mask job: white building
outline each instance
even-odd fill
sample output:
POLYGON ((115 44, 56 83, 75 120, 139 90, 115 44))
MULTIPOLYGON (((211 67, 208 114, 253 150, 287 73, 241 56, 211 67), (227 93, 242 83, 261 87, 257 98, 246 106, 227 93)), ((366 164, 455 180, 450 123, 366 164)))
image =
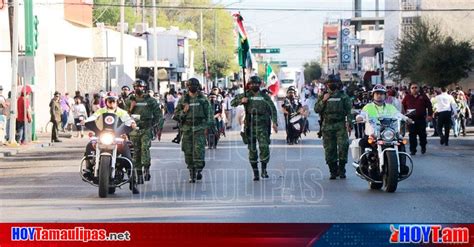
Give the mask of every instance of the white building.
MULTIPOLYGON (((195 72, 193 63, 194 59, 194 52, 189 43, 189 39, 197 39, 197 33, 191 30, 181 30, 175 26, 168 29, 161 27, 157 27, 157 59, 161 64, 168 63, 168 67, 162 67, 167 70, 169 74, 169 78, 166 78, 174 85, 180 87, 179 83, 193 77, 195 72)), ((148 66, 143 66, 148 67, 153 67, 153 47, 153 29, 149 28, 146 35, 141 36, 146 40, 147 46, 147 61, 148 66)), ((167 89, 163 89, 163 83, 160 83, 160 93, 164 93, 167 89)))
MULTIPOLYGON (((33 109, 35 113, 37 130, 42 131, 50 118, 48 106, 54 92, 58 91, 63 94, 68 91, 70 95, 74 95, 74 91, 79 90, 83 93, 94 93, 105 88, 106 78, 105 64, 93 62, 93 57, 106 57, 108 48, 108 56, 116 58, 116 62, 111 65, 118 64, 120 60, 120 32, 92 27, 92 5, 57 4, 47 0, 35 0, 33 10, 39 21, 38 30, 38 39, 39 46, 36 52, 35 63, 35 77, 33 109)), ((125 34, 124 43, 124 73, 116 73, 121 77, 111 81, 114 89, 124 84, 129 84, 135 79, 135 68, 139 63, 139 55, 146 57, 146 42, 138 38, 125 34)), ((8 11, 5 7, 0 11, 0 66, 4 68, 0 74, 0 82, 6 92, 11 90, 11 55, 9 37, 8 11)), ((19 9, 19 29, 20 51, 24 46, 24 16, 22 2, 19 9)), ((84 0, 68 0, 68 3, 75 2, 84 3, 84 0)))
MULTIPOLYGON (((385 70, 387 71, 388 67, 388 62, 392 60, 395 55, 394 47, 397 39, 401 37, 405 31, 410 29, 415 20, 420 18, 428 20, 439 25, 443 33, 451 36, 458 40, 466 40, 470 41, 474 40, 474 28, 472 28, 472 12, 452 11, 431 11, 429 10, 444 9, 474 9, 474 1, 470 0, 385 0, 385 8, 392 10, 401 10, 399 11, 389 11, 385 13, 385 28, 384 51, 385 70)), ((472 72, 470 77, 461 82, 465 87, 474 88, 474 75, 472 72)))

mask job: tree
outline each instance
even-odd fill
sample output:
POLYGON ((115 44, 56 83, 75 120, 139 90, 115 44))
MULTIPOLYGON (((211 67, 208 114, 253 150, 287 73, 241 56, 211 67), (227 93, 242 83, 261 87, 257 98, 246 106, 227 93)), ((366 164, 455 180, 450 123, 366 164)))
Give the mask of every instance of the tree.
MULTIPOLYGON (((190 40, 190 45, 195 53, 194 66, 196 71, 201 74, 204 70, 202 51, 203 48, 206 52, 210 75, 212 78, 225 76, 238 69, 234 54, 235 54, 236 44, 233 31, 233 19, 231 15, 228 11, 221 9, 208 10, 192 9, 180 9, 179 6, 213 6, 211 0, 182 0, 177 4, 175 9, 168 8, 163 10, 158 7, 157 16, 157 25, 163 27, 177 26, 182 30, 192 30, 198 33, 200 38, 200 16, 202 11, 203 17, 203 47, 201 47, 200 40, 190 40)), ((103 22, 108 25, 115 26, 120 20, 120 7, 98 6, 93 10, 94 23, 103 22)), ((125 21, 129 23, 129 27, 133 27, 141 18, 135 14, 135 8, 129 7, 125 7, 125 21)), ((151 9, 147 7, 147 15, 145 19, 148 23, 152 23, 151 9)), ((95 3, 102 4, 109 4, 111 0, 95 0, 95 3)), ((161 0, 157 5, 170 5, 168 1, 161 0)), ((135 1, 130 0, 126 0, 126 5, 133 5, 135 1)), ((150 5, 149 1, 145 1, 146 5, 150 5)), ((218 7, 223 5, 214 5, 218 7)))
POLYGON ((420 81, 433 86, 441 87, 445 87, 453 83, 457 83, 463 78, 467 78, 469 74, 468 73, 474 66, 474 50, 469 42, 463 41, 458 42, 447 36, 441 43, 430 46, 419 53, 414 66, 414 70, 416 70, 422 79, 420 81))
POLYGON ((446 86, 452 83, 460 82, 458 81, 467 76, 468 72, 472 70, 474 57, 470 42, 459 42, 455 41, 450 37, 446 37, 442 34, 437 24, 430 24, 428 20, 418 20, 408 32, 404 33, 403 37, 396 42, 395 48, 396 54, 392 62, 390 62, 389 76, 399 80, 406 79, 434 86, 446 86))
POLYGON ((305 78, 307 81, 311 81, 320 79, 322 74, 322 70, 320 65, 319 63, 315 61, 310 61, 312 62, 307 62, 303 65, 304 69, 304 74, 305 78))

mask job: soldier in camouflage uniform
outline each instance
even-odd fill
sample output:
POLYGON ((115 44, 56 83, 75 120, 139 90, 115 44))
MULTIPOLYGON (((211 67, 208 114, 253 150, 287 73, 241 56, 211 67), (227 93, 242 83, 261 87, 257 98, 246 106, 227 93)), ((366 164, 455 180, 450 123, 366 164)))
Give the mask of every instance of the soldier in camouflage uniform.
POLYGON ((138 184, 143 184, 144 180, 142 169, 144 167, 145 181, 149 181, 151 177, 150 172, 151 160, 150 153, 151 141, 153 137, 152 128, 157 125, 159 130, 157 134, 159 140, 161 137, 161 130, 164 122, 162 112, 156 100, 148 95, 146 92, 147 83, 142 80, 136 80, 133 86, 135 91, 134 95, 130 95, 127 105, 127 109, 130 114, 135 120, 139 129, 136 129, 130 133, 130 138, 134 146, 134 154, 133 159, 135 167, 137 171, 137 180, 138 184))
POLYGON ((269 178, 266 168, 270 158, 270 151, 269 147, 270 143, 271 125, 276 133, 278 130, 277 113, 276 108, 271 98, 264 92, 260 91, 260 87, 262 82, 258 76, 252 76, 249 80, 251 88, 243 94, 237 96, 232 100, 231 104, 234 108, 241 104, 245 106, 245 131, 249 153, 249 159, 254 175, 254 182, 259 180, 257 141, 259 145, 261 169, 261 178, 269 178))
POLYGON ((202 180, 202 171, 205 166, 205 149, 207 132, 209 128, 215 129, 213 114, 210 103, 206 96, 200 92, 200 82, 195 78, 190 78, 187 82, 188 91, 179 101, 176 107, 174 119, 181 122, 182 139, 181 146, 185 156, 185 162, 190 173, 189 183, 194 183, 198 180, 202 180))
POLYGON ((342 179, 346 178, 345 171, 346 173, 345 167, 348 157, 348 149, 349 145, 348 132, 350 133, 350 125, 352 122, 351 106, 352 104, 350 98, 343 92, 339 88, 342 83, 337 77, 330 75, 326 81, 329 91, 323 95, 320 96, 314 110, 318 113, 323 120, 322 125, 323 144, 325 151, 326 162, 329 167, 330 173, 330 179, 334 179, 338 176, 342 179))

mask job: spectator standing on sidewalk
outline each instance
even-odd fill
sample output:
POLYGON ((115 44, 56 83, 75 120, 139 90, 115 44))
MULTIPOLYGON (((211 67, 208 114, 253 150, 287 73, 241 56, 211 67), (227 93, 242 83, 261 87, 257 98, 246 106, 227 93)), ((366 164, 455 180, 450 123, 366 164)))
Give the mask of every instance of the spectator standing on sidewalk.
POLYGON ((85 107, 81 99, 83 98, 79 95, 78 97, 77 95, 74 97, 75 103, 72 107, 72 111, 74 122, 74 123, 77 133, 76 137, 81 137, 82 139, 84 135, 83 131, 84 127, 81 123, 81 119, 79 118, 83 117, 82 121, 83 120, 87 119, 88 115, 85 107))
POLYGON ((438 116, 438 133, 440 137, 440 144, 448 146, 449 144, 449 137, 451 126, 451 116, 453 112, 457 112, 457 106, 455 101, 453 97, 447 93, 446 87, 442 87, 441 90, 442 93, 435 98, 436 102, 436 106, 435 107, 437 112, 436 113, 438 116), (444 128, 444 133, 443 131, 444 128))
POLYGON ((404 114, 410 110, 415 110, 415 116, 413 117, 414 123, 408 126, 409 130, 409 134, 410 150, 411 155, 415 155, 417 151, 417 147, 418 143, 417 137, 419 137, 420 144, 421 148, 421 152, 423 155, 426 151, 427 137, 426 126, 427 128, 427 121, 432 121, 433 110, 432 105, 430 100, 422 90, 417 83, 411 83, 409 87, 409 93, 407 93, 402 102, 403 110, 404 114))
POLYGON ((50 121, 53 123, 52 130, 51 142, 61 142, 58 138, 58 127, 61 122, 62 110, 60 102, 60 93, 56 91, 52 100, 51 100, 49 105, 50 109, 50 121))
POLYGON ((175 103, 176 99, 174 95, 172 90, 170 90, 166 97, 167 105, 167 112, 169 116, 173 115, 174 113, 175 103))
POLYGON ((100 98, 99 94, 94 94, 93 99, 92 105, 91 108, 92 113, 95 113, 98 109, 102 108, 100 106, 100 98))
POLYGON ((84 97, 84 102, 83 102, 87 112, 87 116, 90 116, 91 108, 91 103, 89 98, 89 94, 87 92, 84 97))
POLYGON ((8 105, 7 100, 3 95, 3 88, 0 84, 0 144, 4 142, 5 139, 7 118, 7 113, 8 105))
POLYGON ((66 94, 62 97, 61 98, 60 103, 62 112, 61 119, 61 128, 64 133, 68 120, 68 117, 70 109, 70 107, 68 97, 69 94, 68 93, 64 93, 66 94))
POLYGON ((461 130, 463 136, 466 136, 466 126, 467 120, 471 120, 472 116, 471 112, 468 106, 465 94, 461 91, 460 90, 455 99, 458 108, 458 112, 460 120, 460 126, 457 127, 461 130))
POLYGON ((29 99, 28 100, 29 92, 27 91, 25 92, 21 92, 21 94, 17 101, 17 111, 18 113, 16 121, 16 141, 22 145, 26 144, 26 122, 31 123, 32 118, 31 117, 31 111, 29 99))

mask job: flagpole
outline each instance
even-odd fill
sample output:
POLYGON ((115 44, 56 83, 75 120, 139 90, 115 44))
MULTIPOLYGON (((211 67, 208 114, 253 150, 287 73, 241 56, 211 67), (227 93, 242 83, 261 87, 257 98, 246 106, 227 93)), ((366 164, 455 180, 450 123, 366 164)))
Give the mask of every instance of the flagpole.
POLYGON ((245 76, 246 78, 245 73, 245 67, 242 67, 243 73, 243 88, 245 92, 246 88, 246 83, 245 76))

